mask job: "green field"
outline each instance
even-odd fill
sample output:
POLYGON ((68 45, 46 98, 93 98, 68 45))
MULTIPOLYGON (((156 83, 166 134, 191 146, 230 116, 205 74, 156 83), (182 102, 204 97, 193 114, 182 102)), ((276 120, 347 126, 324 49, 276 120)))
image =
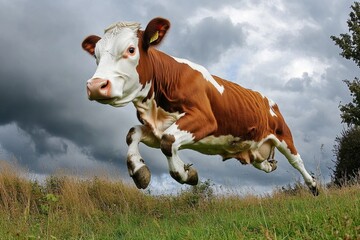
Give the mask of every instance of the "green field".
POLYGON ((93 178, 85 181, 75 177, 57 176, 49 177, 43 185, 22 177, 21 172, 12 166, 1 164, 0 169, 0 239, 218 239, 360 239, 360 184, 338 189, 322 189, 319 197, 313 197, 305 188, 294 191, 274 191, 272 195, 262 197, 250 196, 214 196, 211 191, 211 185, 202 184, 198 187, 175 196, 153 196, 140 192, 135 188, 118 181, 111 181, 105 178, 93 178))

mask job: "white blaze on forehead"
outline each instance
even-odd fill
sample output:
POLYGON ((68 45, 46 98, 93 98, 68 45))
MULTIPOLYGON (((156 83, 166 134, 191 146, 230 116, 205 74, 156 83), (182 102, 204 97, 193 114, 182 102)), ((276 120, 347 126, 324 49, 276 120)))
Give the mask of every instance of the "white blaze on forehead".
POLYGON ((177 62, 186 64, 190 66, 193 69, 201 73, 205 79, 211 83, 217 90, 221 95, 224 91, 224 87, 216 82, 215 80, 205 67, 202 66, 185 59, 184 59, 173 57, 177 62))
POLYGON ((117 22, 119 23, 114 23, 112 24, 104 30, 105 35, 109 35, 108 36, 112 35, 114 36, 119 34, 121 30, 121 29, 128 28, 134 31, 134 32, 140 29, 140 24, 135 22, 117 22))
POLYGON ((107 27, 104 31, 104 35, 100 41, 96 44, 96 48, 100 47, 101 48, 103 49, 108 44, 109 40, 110 40, 117 36, 122 32, 125 30, 129 31, 133 33, 137 32, 140 28, 140 24, 135 22, 117 22, 119 23, 114 23, 107 27))

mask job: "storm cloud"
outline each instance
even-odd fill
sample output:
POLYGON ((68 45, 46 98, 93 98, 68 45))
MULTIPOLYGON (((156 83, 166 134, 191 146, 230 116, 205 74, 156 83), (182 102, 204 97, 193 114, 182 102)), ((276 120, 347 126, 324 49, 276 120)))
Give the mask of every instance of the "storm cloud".
MULTIPOLYGON (((127 149, 125 138, 129 129, 138 123, 134 107, 130 105, 123 108, 115 108, 86 100, 85 83, 95 71, 95 61, 81 50, 80 43, 87 35, 94 34, 100 35, 109 24, 119 21, 138 21, 144 29, 148 21, 157 16, 163 16, 171 21, 172 26, 160 49, 174 56, 186 58, 203 65, 213 73, 252 89, 260 91, 277 102, 293 132, 297 148, 305 160, 305 164, 311 172, 319 171, 324 181, 329 181, 334 140, 344 127, 341 123, 338 104, 350 101, 349 92, 341 80, 354 78, 358 72, 356 65, 339 57, 339 50, 330 39, 330 35, 337 35, 347 31, 346 22, 352 1, 315 1, 290 2, 282 0, 268 2, 258 1, 208 1, 204 4, 192 1, 145 1, 141 4, 127 1, 90 2, 86 1, 67 2, 37 1, 6 1, 0 1, 0 47, 0 158, 10 161, 14 159, 34 173, 50 174, 62 168, 75 169, 78 174, 101 168, 115 170, 127 181, 131 179, 127 176, 125 162, 127 149)), ((299 178, 299 174, 279 155, 279 168, 269 175, 259 171, 250 166, 242 166, 234 160, 222 162, 220 157, 210 157, 184 150, 181 155, 186 163, 194 163, 202 179, 209 179, 226 187, 238 189, 253 189, 261 192, 274 186, 287 184, 299 178)), ((141 151, 153 175, 151 190, 167 189, 171 191, 181 187, 169 177, 166 159, 160 151, 141 146, 141 151)))

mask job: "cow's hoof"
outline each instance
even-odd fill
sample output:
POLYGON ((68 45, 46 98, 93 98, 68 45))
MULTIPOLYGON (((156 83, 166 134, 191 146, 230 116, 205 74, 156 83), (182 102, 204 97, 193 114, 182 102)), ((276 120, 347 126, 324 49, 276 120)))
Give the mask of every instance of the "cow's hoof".
POLYGON ((182 182, 181 174, 180 176, 179 172, 175 171, 171 171, 169 172, 171 176, 171 177, 177 181, 178 182, 182 184, 185 182, 183 180, 182 182))
POLYGON ((135 183, 138 189, 146 189, 148 186, 150 182, 151 178, 151 174, 149 168, 145 165, 144 165, 137 171, 132 175, 133 180, 135 183))
POLYGON ((184 170, 186 171, 187 175, 187 179, 185 180, 184 181, 179 173, 180 172, 174 171, 170 171, 170 175, 178 182, 182 184, 197 185, 198 183, 198 175, 196 170, 192 167, 190 166, 193 164, 186 164, 188 165, 184 165, 184 170))
POLYGON ((187 171, 188 175, 188 178, 185 183, 191 185, 197 185, 198 183, 198 174, 196 170, 194 170, 196 169, 192 167, 191 168, 192 164, 188 164, 184 166, 184 170, 187 171))
POLYGON ((319 190, 317 186, 318 185, 309 187, 310 190, 314 196, 318 196, 319 194, 319 190))

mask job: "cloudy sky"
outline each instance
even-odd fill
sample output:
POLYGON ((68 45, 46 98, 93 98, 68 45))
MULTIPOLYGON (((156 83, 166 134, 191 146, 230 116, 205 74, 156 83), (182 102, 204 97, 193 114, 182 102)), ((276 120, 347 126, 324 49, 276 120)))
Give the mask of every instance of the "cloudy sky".
MULTIPOLYGON (((309 171, 319 175, 322 181, 329 181, 334 158, 332 150, 335 138, 345 126, 341 124, 339 104, 351 101, 348 90, 342 80, 359 76, 359 69, 351 62, 339 56, 340 49, 331 41, 330 36, 347 32, 346 22, 353 1, 323 0, 288 1, 284 0, 261 1, 247 0, 199 1, 152 0, 136 1, 109 0, 105 1, 52 1, 0 0, 0 159, 16 162, 32 173, 42 175, 64 170, 80 175, 95 174, 106 172, 110 175, 117 175, 132 184, 126 169, 126 134, 132 126, 138 124, 135 109, 131 104, 123 108, 115 108, 87 100, 85 84, 95 71, 95 61, 81 50, 80 44, 87 35, 94 34, 100 35, 109 24, 119 21, 138 21, 144 29, 148 21, 157 16, 161 16, 170 20, 172 25, 167 37, 159 49, 174 56, 185 58, 203 65, 212 73, 247 87, 261 92, 277 102, 294 135, 296 145, 309 171)), ((211 179, 217 186, 239 192, 265 192, 276 186, 282 186, 300 179, 300 174, 277 152, 278 169, 268 175, 250 166, 243 166, 234 160, 222 162, 220 157, 210 157, 190 151, 182 151, 181 156, 186 163, 194 163, 202 180, 211 179)), ((151 192, 172 192, 182 187, 169 176, 166 159, 160 151, 141 146, 141 152, 152 173, 151 192)))

